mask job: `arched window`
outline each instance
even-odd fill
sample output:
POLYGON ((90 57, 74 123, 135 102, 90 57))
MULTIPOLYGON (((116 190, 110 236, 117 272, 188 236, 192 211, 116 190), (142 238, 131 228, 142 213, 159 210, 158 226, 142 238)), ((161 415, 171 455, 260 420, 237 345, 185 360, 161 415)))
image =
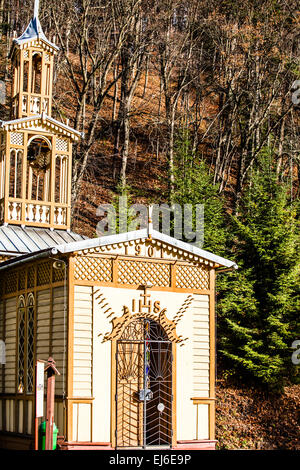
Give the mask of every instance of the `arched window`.
POLYGON ((67 204, 67 192, 68 170, 68 157, 61 155, 56 155, 55 174, 55 202, 63 204, 67 204))
POLYGON ((33 383, 34 361, 34 316, 35 309, 34 294, 30 293, 27 298, 27 330, 27 376, 26 389, 27 393, 33 393, 33 383))
POLYGON ((23 393, 25 392, 31 394, 33 391, 34 363, 34 356, 35 316, 35 302, 33 293, 28 293, 26 301, 24 295, 20 295, 18 303, 18 354, 17 393, 23 393))
POLYGON ((27 198, 30 200, 49 201, 50 193, 50 168, 51 154, 50 143, 43 138, 35 137, 29 141, 27 152, 28 170, 27 174, 28 190, 27 198))
POLYGON ((17 381, 18 379, 17 388, 17 393, 23 393, 25 386, 24 387, 25 379, 25 342, 26 336, 25 319, 26 315, 25 300, 23 295, 19 296, 18 309, 18 372, 17 381))
POLYGON ((23 72, 23 90, 24 92, 28 92, 28 87, 29 69, 29 61, 24 61, 23 72))
POLYGON ((41 54, 37 52, 33 54, 32 61, 32 81, 31 92, 36 94, 40 94, 41 92, 41 81, 42 63, 42 59, 41 54))

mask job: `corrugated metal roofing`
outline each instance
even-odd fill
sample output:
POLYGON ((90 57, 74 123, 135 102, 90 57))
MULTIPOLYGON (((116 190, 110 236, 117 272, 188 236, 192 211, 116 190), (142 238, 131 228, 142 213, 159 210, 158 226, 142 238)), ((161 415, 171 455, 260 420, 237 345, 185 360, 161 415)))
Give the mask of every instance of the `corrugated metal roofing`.
POLYGON ((106 236, 99 238, 90 238, 84 237, 73 232, 69 232, 61 230, 54 230, 38 228, 24 228, 17 226, 0 226, 0 254, 4 252, 2 247, 6 247, 6 253, 12 252, 12 246, 15 251, 14 258, 0 263, 0 270, 25 262, 29 259, 44 257, 59 253, 71 253, 75 251, 82 251, 97 247, 112 245, 129 241, 146 239, 150 236, 154 239, 170 245, 194 255, 202 259, 207 260, 230 269, 237 269, 238 267, 235 262, 221 257, 212 253, 176 239, 154 230, 149 227, 146 229, 106 236))
POLYGON ((80 241, 85 240, 87 237, 82 236, 71 231, 61 230, 52 230, 45 228, 29 227, 25 227, 10 225, 2 225, 0 228, 0 254, 4 253, 8 254, 17 255, 32 253, 57 246, 80 241))

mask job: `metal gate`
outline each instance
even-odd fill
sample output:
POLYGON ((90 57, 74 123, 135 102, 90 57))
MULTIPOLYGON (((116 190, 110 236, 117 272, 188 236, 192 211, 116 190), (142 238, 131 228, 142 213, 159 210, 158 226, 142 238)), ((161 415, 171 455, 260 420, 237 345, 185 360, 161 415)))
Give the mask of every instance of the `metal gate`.
POLYGON ((171 446, 172 440, 172 344, 162 327, 152 319, 139 318, 132 321, 125 329, 121 337, 117 342, 116 363, 117 367, 116 380, 116 443, 117 447, 171 446))

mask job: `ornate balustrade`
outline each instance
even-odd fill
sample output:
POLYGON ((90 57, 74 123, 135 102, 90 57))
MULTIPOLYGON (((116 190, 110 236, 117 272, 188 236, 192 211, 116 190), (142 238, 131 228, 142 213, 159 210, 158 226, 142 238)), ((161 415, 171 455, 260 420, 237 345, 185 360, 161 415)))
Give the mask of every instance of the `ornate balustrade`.
POLYGON ((59 228, 66 228, 68 220, 68 205, 65 204, 47 203, 41 201, 25 200, 14 198, 8 198, 6 216, 4 221, 4 199, 0 201, 0 220, 9 223, 21 223, 25 225, 38 225, 42 226, 50 224, 59 228))
MULTIPOLYGON (((21 96, 22 104, 21 103, 22 111, 21 109, 23 115, 37 115, 44 111, 47 115, 49 112, 49 97, 45 97, 41 98, 41 95, 37 94, 23 92, 21 96)), ((13 98, 12 107, 13 113, 13 117, 16 117, 18 114, 20 95, 18 94, 13 98)))

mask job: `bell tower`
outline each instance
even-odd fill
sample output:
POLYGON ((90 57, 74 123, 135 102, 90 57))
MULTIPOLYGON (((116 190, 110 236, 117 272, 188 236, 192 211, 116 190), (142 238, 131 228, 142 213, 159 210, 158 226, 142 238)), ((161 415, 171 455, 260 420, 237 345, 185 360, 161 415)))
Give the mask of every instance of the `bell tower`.
POLYGON ((52 82, 54 57, 59 48, 47 39, 41 27, 38 15, 39 7, 39 0, 35 0, 33 17, 23 34, 14 40, 9 56, 12 63, 13 75, 11 121, 0 121, 0 223, 10 225, 32 226, 66 230, 70 229, 71 205, 71 188, 72 144, 82 136, 80 132, 51 117, 52 99, 52 82))
POLYGON ((13 68, 12 103, 11 117, 15 119, 38 114, 44 112, 51 117, 52 97, 52 81, 54 56, 58 49, 56 45, 47 40, 42 30, 38 16, 39 0, 35 0, 34 15, 24 33, 18 38, 14 40, 10 55, 13 68))

